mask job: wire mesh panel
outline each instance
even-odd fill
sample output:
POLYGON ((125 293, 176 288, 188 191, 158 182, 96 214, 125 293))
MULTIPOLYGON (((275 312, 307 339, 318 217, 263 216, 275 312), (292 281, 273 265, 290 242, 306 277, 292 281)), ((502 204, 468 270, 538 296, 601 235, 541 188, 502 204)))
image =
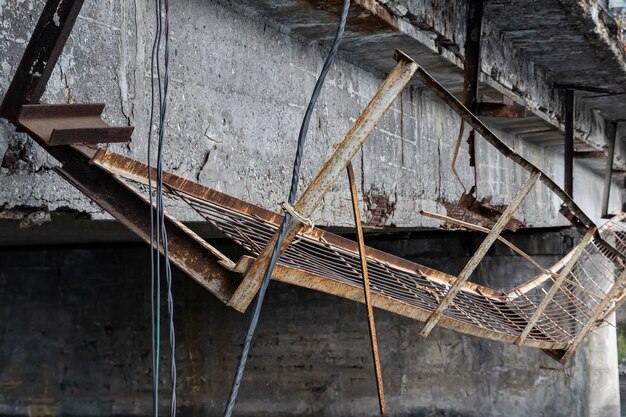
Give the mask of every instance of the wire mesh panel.
MULTIPOLYGON (((624 268, 616 256, 592 238, 529 334, 524 344, 546 348, 564 348, 572 341, 588 321, 624 268)), ((523 291, 500 292, 468 282, 445 313, 446 321, 441 325, 474 334, 481 328, 480 335, 511 341, 519 337, 557 277, 561 267, 546 277, 535 278, 537 284, 523 291)), ((456 278, 435 270, 368 248, 368 265, 372 292, 428 313, 434 311, 456 278)), ((358 251, 356 243, 316 228, 312 233, 300 235, 281 257, 279 263, 306 273, 361 288, 362 281, 358 251)), ((227 236, 247 250, 253 256, 257 256, 277 230, 281 217, 273 212, 271 219, 251 210, 243 210, 213 201, 198 198, 179 190, 171 188, 171 192, 186 202, 203 217, 227 236)), ((600 228, 601 236, 622 253, 626 252, 626 224, 621 216, 600 228)))

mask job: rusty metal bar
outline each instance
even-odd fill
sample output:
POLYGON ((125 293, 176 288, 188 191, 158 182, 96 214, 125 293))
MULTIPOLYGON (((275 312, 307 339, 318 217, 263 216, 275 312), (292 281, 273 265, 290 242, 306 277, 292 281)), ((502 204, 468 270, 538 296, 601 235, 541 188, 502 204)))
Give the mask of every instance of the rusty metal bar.
POLYGON ((477 106, 476 115, 483 117, 512 118, 525 118, 527 115, 527 109, 524 105, 484 102, 480 102, 477 106))
POLYGON ((568 88, 565 92, 565 110, 564 114, 565 122, 564 151, 564 191, 571 197, 573 197, 573 172, 574 150, 574 106, 575 104, 574 91, 568 88))
POLYGON ((603 195, 601 213, 601 218, 609 218, 608 210, 610 195, 610 190, 612 181, 614 157, 617 131, 617 126, 615 122, 606 122, 606 138, 608 142, 608 150, 606 156, 605 176, 604 183, 603 195))
MULTIPOLYGON (((453 110, 462 117, 462 119, 475 129, 484 139, 505 156, 529 172, 540 171, 539 168, 513 150, 504 143, 483 123, 473 114, 454 96, 440 84, 427 72, 420 66, 414 74, 418 79, 448 105, 453 110)), ((584 213, 567 193, 562 189, 548 176, 542 172, 540 181, 562 200, 565 206, 574 216, 573 218, 567 218, 576 226, 580 225, 586 230, 595 226, 594 222, 584 213)), ((599 244, 626 263, 626 257, 606 242, 596 233, 595 237, 599 244)))
POLYGON ((574 159, 597 160, 606 158, 606 153, 603 151, 595 150, 591 150, 581 151, 575 150, 574 153, 574 159))
MULTIPOLYGON (((363 289, 357 286, 348 284, 340 281, 330 280, 324 276, 315 274, 282 264, 277 263, 272 279, 278 281, 294 285, 362 303, 365 303, 363 289)), ((398 300, 386 295, 372 292, 372 303, 374 307, 415 320, 426 321, 431 312, 398 300)), ((439 322, 439 326, 470 335, 503 342, 514 343, 516 337, 479 326, 466 323, 444 315, 439 322)), ((539 340, 527 339, 524 346, 539 348, 547 350, 556 350, 568 347, 566 342, 548 342, 539 340)), ((241 273, 248 271, 255 259, 244 255, 237 264, 235 271, 241 273)))
POLYGON ((352 203, 360 255, 364 294, 371 340, 371 345, 378 391, 379 405, 381 415, 385 415, 385 401, 381 367, 380 363, 377 339, 377 335, 374 318, 367 264, 367 257, 365 249, 364 238, 358 201, 358 195, 353 167, 350 161, 347 166, 348 177, 351 194, 352 203))
POLYGON ((28 132, 39 137, 51 146, 66 145, 81 143, 91 144, 121 142, 126 142, 130 140, 134 127, 130 126, 111 126, 101 119, 101 115, 104 109, 105 104, 57 104, 49 105, 38 104, 22 106, 17 121, 28 132))
MULTIPOLYGON (((163 176, 163 183, 166 188, 198 199, 225 207, 237 212, 254 217, 278 227, 282 222, 283 216, 238 199, 210 188, 164 171, 163 176)), ((140 162, 104 149, 99 149, 93 157, 91 162, 119 176, 144 184, 148 184, 148 166, 140 162)), ((370 247, 366 247, 366 252, 369 259, 411 273, 418 273, 434 281, 450 285, 454 284, 456 278, 444 273, 370 247)), ((343 251, 359 256, 358 244, 353 241, 314 227, 311 232, 307 233, 307 238, 332 245, 343 251)), ((495 290, 469 282, 464 285, 464 291, 474 294, 501 300, 507 296, 504 292, 495 290)), ((153 182, 155 177, 153 173, 153 182)))
POLYGON ((73 27, 83 4, 83 0, 48 0, 45 5, 11 83, 0 106, 0 116, 14 123, 19 113, 21 106, 25 104, 37 104, 44 92, 48 81, 73 27))
POLYGON ((614 300, 618 292, 622 291, 626 282, 626 271, 623 271, 619 277, 616 280, 610 290, 589 319, 587 323, 572 342, 563 356, 560 362, 565 363, 569 361, 581 343, 590 331, 591 332, 601 318, 605 311, 614 300))
POLYGON ((585 250, 586 246, 593 237, 595 233, 595 228, 591 228, 584 236, 574 252, 573 256, 568 261, 560 272, 558 277, 529 320, 525 328, 515 343, 519 346, 522 345, 545 310, 567 278, 568 274, 572 271, 576 263, 585 250))
POLYGON ((428 319, 420 333, 424 337, 430 333, 442 316, 447 307, 451 304, 463 285, 469 278, 489 249, 503 230, 510 219, 522 203, 542 174, 538 171, 534 171, 522 187, 517 193, 507 208, 498 220, 492 229, 458 276, 457 279, 437 308, 428 319))
MULTIPOLYGON (((314 210, 353 157, 398 95, 402 91, 419 66, 411 59, 400 51, 396 51, 396 58, 398 64, 385 80, 360 116, 316 177, 307 188, 294 207, 301 216, 306 218, 311 216, 314 210)), ((245 276, 243 281, 229 302, 230 306, 241 312, 245 311, 255 296, 260 286, 263 274, 267 267, 272 250, 277 240, 277 232, 268 243, 249 272, 245 276)), ((302 226, 296 219, 292 219, 287 227, 287 233, 279 251, 280 255, 293 240, 302 226)))
MULTIPOLYGON (((59 174, 143 240, 150 243, 149 204, 147 200, 131 187, 121 182, 105 171, 88 163, 88 158, 67 145, 46 148, 54 156, 64 160, 63 166, 57 169, 59 174)), ((165 218, 170 246, 170 260, 224 303, 226 303, 234 291, 234 275, 222 265, 228 258, 215 256, 216 251, 203 240, 170 216, 165 218)))
MULTIPOLYGON (((437 213, 421 210, 420 209, 420 214, 429 217, 451 223, 464 228, 489 234, 491 230, 485 227, 473 224, 437 213)), ((557 274, 550 271, 543 267, 529 255, 509 241, 500 235, 498 235, 497 240, 504 244, 512 250, 530 262, 543 273, 555 276, 556 278, 557 274)))
MULTIPOLYGON (((465 107, 471 112, 475 114, 477 109, 480 67, 481 37, 483 12, 483 0, 471 0, 467 3, 466 26, 466 34, 464 56, 464 103, 465 107)), ((469 147, 470 166, 475 167, 475 132, 473 128, 469 134, 467 140, 469 147)))

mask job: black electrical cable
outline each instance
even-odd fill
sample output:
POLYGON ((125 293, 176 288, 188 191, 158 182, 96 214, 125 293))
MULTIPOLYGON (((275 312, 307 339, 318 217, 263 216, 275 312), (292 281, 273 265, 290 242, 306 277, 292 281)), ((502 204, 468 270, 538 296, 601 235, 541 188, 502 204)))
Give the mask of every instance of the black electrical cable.
POLYGON ((169 317, 169 334, 171 362, 171 405, 170 416, 175 417, 176 413, 176 374, 175 351, 175 334, 173 312, 172 278, 171 267, 168 255, 169 250, 165 223, 163 199, 163 144, 167 106, 169 79, 169 1, 156 0, 155 5, 155 17, 156 31, 152 49, 151 70, 151 99, 150 122, 148 137, 148 151, 150 216, 151 224, 150 236, 151 244, 151 314, 153 343, 152 347, 153 363, 153 416, 158 417, 158 406, 160 342, 160 323, 161 255, 158 248, 163 248, 167 290, 167 301, 169 317), (153 208, 153 194, 151 166, 151 143, 153 131, 155 90, 154 83, 155 66, 156 68, 156 82, 158 86, 159 115, 158 120, 157 139, 156 208, 153 208), (160 53, 162 34, 164 32, 164 60, 163 81, 161 81, 160 53), (161 15, 164 11, 164 21, 161 15))
MULTIPOLYGON (((153 406, 153 416, 158 417, 158 399, 159 385, 158 381, 159 369, 160 347, 160 273, 158 280, 155 276, 160 263, 160 253, 158 249, 159 245, 155 243, 155 218, 153 200, 152 173, 151 164, 151 147, 153 130, 154 114, 155 88, 155 65, 157 65, 157 52, 160 44, 161 28, 161 8, 160 1, 155 1, 155 34, 152 48, 150 73, 151 89, 150 116, 148 134, 147 154, 148 164, 148 188, 150 208, 150 254, 151 294, 151 318, 152 340, 153 406)), ((160 89, 160 80, 157 79, 158 84, 160 89)), ((159 103, 159 112, 161 107, 159 103)))
MULTIPOLYGON (((224 413, 224 417, 230 417, 232 414, 245 368, 250 347, 256 328, 267 288, 275 265, 279 256, 279 251, 285 236, 290 219, 289 213, 285 213, 276 244, 273 249, 272 255, 261 284, 250 320, 238 365, 224 413)), ((288 201, 290 205, 294 205, 297 194, 303 150, 311 116, 329 70, 338 50, 344 32, 350 4, 350 0, 344 0, 341 18, 331 48, 315 86, 303 119, 299 134, 290 190, 288 201)))

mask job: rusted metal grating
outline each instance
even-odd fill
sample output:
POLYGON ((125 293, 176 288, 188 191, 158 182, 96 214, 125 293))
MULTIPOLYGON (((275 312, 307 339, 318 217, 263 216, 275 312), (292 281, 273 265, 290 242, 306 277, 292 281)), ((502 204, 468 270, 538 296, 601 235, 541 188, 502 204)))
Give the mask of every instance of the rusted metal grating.
MULTIPOLYGON (((522 344, 545 349, 566 349, 577 337, 625 268, 620 259, 593 238, 583 245, 571 271, 555 295, 550 301, 522 344)), ((520 336, 558 274, 574 255, 570 254, 550 269, 551 274, 543 274, 533 278, 524 285, 507 292, 503 292, 466 282, 450 307, 445 311, 439 324, 444 327, 479 336, 514 343, 520 336)), ((355 242, 316 228, 311 233, 299 235, 295 242, 288 247, 279 261, 282 270, 272 278, 348 298, 357 299, 346 295, 349 287, 362 291, 361 268, 358 247, 355 242)), ((282 221, 282 216, 171 174, 166 174, 163 179, 169 195, 181 199, 228 237, 247 250, 251 257, 244 257, 235 269, 245 275, 255 257, 259 255, 282 221)), ((372 292, 377 297, 375 306, 423 321, 435 310, 456 280, 453 276, 438 271, 371 248, 366 248, 367 260, 372 292)), ((147 178, 147 167, 140 163, 107 151, 99 151, 92 162, 128 179, 145 183, 147 178)), ((601 236, 619 252, 626 253, 626 220, 624 214, 606 223, 599 231, 601 236)))

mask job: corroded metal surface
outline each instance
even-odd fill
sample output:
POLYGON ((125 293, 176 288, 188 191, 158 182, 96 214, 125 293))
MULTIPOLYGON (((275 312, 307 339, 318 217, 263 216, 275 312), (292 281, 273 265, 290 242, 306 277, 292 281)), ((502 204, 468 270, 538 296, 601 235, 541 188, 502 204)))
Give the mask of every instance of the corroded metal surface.
POLYGON ((41 105, 26 105, 22 106, 17 122, 31 134, 40 138, 50 146, 66 145, 82 143, 87 144, 126 142, 130 140, 134 127, 130 126, 111 126, 101 119, 105 104, 69 104, 41 105))
MULTIPOLYGON (((621 292, 608 293, 613 286, 624 289, 624 283, 618 278, 624 267, 619 258, 599 243, 597 236, 602 235, 619 253, 626 253, 626 215, 621 215, 603 225, 584 246, 582 254, 571 253, 559 262, 536 277, 531 277, 526 285, 518 287, 506 293, 465 281, 458 293, 438 321, 439 326, 482 337, 512 343, 517 342, 531 320, 536 321, 521 345, 549 350, 552 355, 560 359, 562 352, 572 344, 593 318, 594 326, 602 324, 610 309, 604 308, 597 312, 604 299, 614 297, 614 302, 622 302, 621 292), (554 282, 561 274, 565 277, 539 318, 533 319, 534 314, 554 282), (569 274, 565 268, 576 256, 576 261, 569 274)), ((315 228, 311 233, 300 233, 281 258, 272 278, 281 281, 365 303, 358 243, 315 228)), ((373 306, 425 322, 449 292, 458 278, 365 246, 373 306)), ((232 270, 245 275, 282 221, 282 216, 170 174, 164 174, 164 182, 168 192, 186 202, 213 225, 248 251, 252 256, 244 256, 232 270)), ((141 163, 101 149, 92 161, 130 180, 147 182, 147 167, 141 163)))
MULTIPOLYGON (((397 51, 396 57, 398 64, 387 77, 351 128, 317 175, 311 182, 294 206, 295 211, 305 218, 310 217, 325 195, 330 189, 338 177, 360 148, 389 107, 411 79, 418 66, 415 62, 404 54, 397 51)), ((278 237, 278 230, 265 247, 229 302, 230 306, 240 311, 245 311, 254 298, 261 284, 262 279, 278 237)), ((292 218, 287 227, 287 231, 278 253, 282 254, 294 239, 302 226, 300 222, 292 218)))
POLYGON ((377 336, 371 299, 371 294, 369 277, 367 263, 367 257, 365 251, 364 237, 361 220, 355 176, 353 167, 351 161, 347 167, 348 178, 350 187, 352 205, 358 240, 359 255, 361 263, 361 272, 363 279, 364 297, 367 310, 368 324, 370 332, 372 352, 374 361, 374 367, 377 384, 380 412, 382 416, 385 414, 385 401, 381 367, 380 362, 378 349, 377 336))

